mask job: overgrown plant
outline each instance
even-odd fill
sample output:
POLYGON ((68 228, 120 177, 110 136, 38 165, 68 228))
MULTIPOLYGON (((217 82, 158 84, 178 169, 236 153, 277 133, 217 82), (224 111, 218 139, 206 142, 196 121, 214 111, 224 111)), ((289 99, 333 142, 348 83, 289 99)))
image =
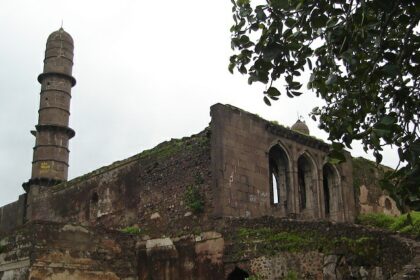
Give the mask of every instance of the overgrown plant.
POLYGON ((343 151, 344 147, 350 148, 353 140, 359 140, 363 143, 365 151, 372 150, 378 164, 382 161, 382 148, 387 145, 395 147, 401 162, 406 164, 397 171, 387 172, 382 184, 390 193, 404 211, 420 209, 420 39, 419 29, 420 11, 417 0, 328 0, 309 1, 305 0, 265 0, 261 1, 241 0, 232 0, 234 24, 231 28, 232 37, 231 44, 235 52, 230 59, 229 69, 232 73, 235 68, 241 73, 248 76, 248 83, 260 82, 267 85, 263 99, 268 106, 282 94, 292 98, 303 94, 301 75, 306 71, 311 74, 306 86, 325 101, 325 105, 313 109, 312 118, 320 122, 319 127, 329 133, 329 140, 333 141, 329 158, 331 162, 339 163, 345 160, 343 151), (282 90, 278 85, 277 81, 282 81, 285 86, 282 90))
POLYGON ((411 212, 397 217, 394 217, 380 213, 376 213, 362 214, 358 216, 357 221, 359 223, 365 225, 377 227, 385 229, 392 231, 396 231, 405 233, 420 237, 420 212, 412 211, 411 212))
POLYGON ((204 198, 200 191, 200 187, 196 185, 191 185, 186 188, 184 196, 184 200, 185 204, 192 212, 196 214, 201 213, 204 211, 204 198))
POLYGON ((142 233, 142 229, 138 228, 140 227, 134 226, 128 226, 130 227, 126 227, 120 230, 122 232, 135 235, 138 235, 142 233))
POLYGON ((285 280, 298 280, 298 274, 294 271, 288 271, 288 272, 285 277, 285 280))

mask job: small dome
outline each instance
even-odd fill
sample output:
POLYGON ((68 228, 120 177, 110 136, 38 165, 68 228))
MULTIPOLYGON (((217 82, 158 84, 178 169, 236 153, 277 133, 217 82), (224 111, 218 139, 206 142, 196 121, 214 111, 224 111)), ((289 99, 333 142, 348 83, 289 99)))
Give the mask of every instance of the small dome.
POLYGON ((309 135, 309 130, 305 122, 298 119, 296 123, 291 127, 292 130, 303 134, 309 135))
POLYGON ((69 42, 72 46, 73 44, 73 40, 69 33, 68 33, 61 27, 60 29, 50 34, 47 40, 47 44, 53 41, 64 41, 69 42))

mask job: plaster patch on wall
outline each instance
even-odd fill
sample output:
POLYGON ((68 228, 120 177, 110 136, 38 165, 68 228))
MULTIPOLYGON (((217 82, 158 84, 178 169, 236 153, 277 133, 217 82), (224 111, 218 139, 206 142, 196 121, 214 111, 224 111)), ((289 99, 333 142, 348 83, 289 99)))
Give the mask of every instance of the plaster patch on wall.
POLYGON ((87 229, 81 226, 77 225, 76 225, 67 224, 63 226, 61 230, 62 231, 78 232, 82 232, 87 234, 90 232, 87 229))
POLYGON ((154 249, 162 248, 163 249, 174 249, 175 251, 175 247, 172 240, 169 238, 162 238, 160 239, 150 239, 146 241, 146 247, 147 251, 154 249))
MULTIPOLYGON (((204 262, 206 260, 210 260, 212 264, 219 264, 223 263, 222 259, 225 245, 224 240, 223 238, 217 238, 213 239, 209 239, 198 242, 195 245, 195 251, 200 262, 204 262)), ((212 236, 217 236, 217 234, 212 236)))
POLYGON ((112 202, 111 198, 110 189, 108 188, 106 188, 105 192, 102 198, 99 199, 98 203, 98 207, 97 216, 98 218, 108 214, 112 213, 112 202))

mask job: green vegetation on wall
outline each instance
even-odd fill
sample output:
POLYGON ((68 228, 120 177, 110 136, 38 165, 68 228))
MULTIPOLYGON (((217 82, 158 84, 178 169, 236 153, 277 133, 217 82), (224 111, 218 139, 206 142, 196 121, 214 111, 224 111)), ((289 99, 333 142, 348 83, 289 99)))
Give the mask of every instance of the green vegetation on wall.
POLYGON ((420 237, 420 212, 412 211, 412 212, 402 215, 398 217, 394 217, 380 213, 376 213, 362 214, 357 217, 357 222, 363 225, 378 227, 392 231, 396 231, 420 237))
POLYGON ((115 162, 110 165, 102 167, 98 169, 67 182, 64 182, 53 187, 57 190, 69 187, 80 182, 94 177, 110 171, 114 169, 122 167, 136 161, 144 159, 152 159, 158 161, 168 158, 175 155, 180 152, 189 152, 208 148, 210 144, 209 139, 210 131, 208 127, 203 131, 190 137, 185 137, 181 139, 173 139, 163 142, 151 149, 142 152, 124 160, 115 162))
POLYGON ((120 230, 121 232, 135 235, 139 235, 143 233, 142 229, 138 228, 140 227, 134 226, 130 226, 125 228, 124 228, 120 230))
POLYGON ((187 186, 187 187, 184 194, 184 200, 186 207, 196 214, 201 213, 204 211, 205 199, 203 193, 202 195, 201 185, 204 184, 204 179, 201 173, 197 171, 197 172, 193 174, 194 184, 194 185, 187 186))
POLYGON ((188 186, 185 192, 184 197, 184 201, 186 205, 192 212, 196 214, 200 213, 204 211, 204 198, 200 191, 200 187, 196 185, 192 186, 188 186))
POLYGON ((233 251, 236 259, 247 256, 247 258, 253 255, 264 255, 273 256, 281 252, 297 252, 318 251, 327 254, 334 254, 339 251, 342 254, 351 255, 354 263, 362 265, 365 263, 370 263, 373 258, 378 255, 379 247, 377 240, 366 236, 362 236, 351 238, 344 236, 340 236, 330 237, 319 233, 315 231, 280 231, 270 228, 265 227, 259 228, 245 228, 243 227, 236 230, 236 234, 233 238, 238 241, 233 251))

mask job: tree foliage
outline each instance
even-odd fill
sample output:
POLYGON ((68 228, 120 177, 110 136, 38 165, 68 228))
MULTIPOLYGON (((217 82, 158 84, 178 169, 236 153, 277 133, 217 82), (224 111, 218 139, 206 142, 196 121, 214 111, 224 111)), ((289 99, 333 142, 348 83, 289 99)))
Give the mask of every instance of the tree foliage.
POLYGON ((325 101, 325 106, 314 108, 311 114, 314 120, 319 120, 319 127, 329 133, 329 140, 333 141, 333 150, 330 157, 338 161, 344 160, 342 149, 346 147, 350 148, 353 140, 362 140, 365 151, 372 150, 378 164, 382 161, 381 151, 384 145, 391 145, 397 149, 400 161, 405 165, 394 172, 388 173, 383 183, 400 205, 417 208, 416 203, 420 202, 420 142, 419 137, 420 89, 420 40, 419 31, 420 5, 414 0, 268 0, 232 0, 234 24, 231 29, 232 37, 231 43, 235 53, 230 58, 229 70, 233 73, 234 69, 248 76, 248 83, 260 82, 267 85, 263 98, 268 106, 283 93, 290 97, 300 96, 304 91, 298 77, 307 69, 312 73, 306 87, 312 90, 325 101), (279 79, 286 83, 284 89, 277 86, 279 79))

